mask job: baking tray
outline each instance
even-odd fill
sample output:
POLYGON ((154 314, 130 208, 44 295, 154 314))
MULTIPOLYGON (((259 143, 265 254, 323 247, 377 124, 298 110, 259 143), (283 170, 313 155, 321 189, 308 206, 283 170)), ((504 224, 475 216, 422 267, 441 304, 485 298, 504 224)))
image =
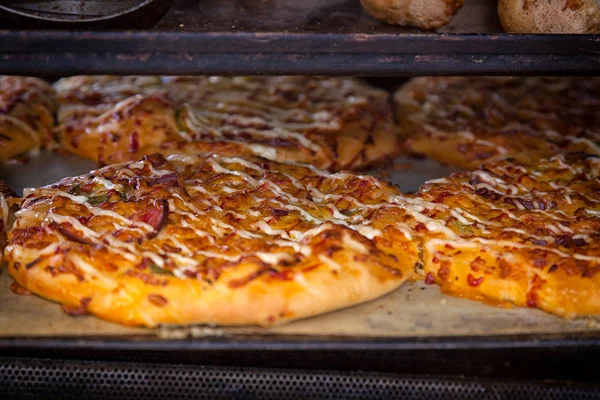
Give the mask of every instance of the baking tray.
POLYGON ((33 28, 38 29, 43 28, 84 29, 125 27, 129 29, 138 28, 147 28, 152 26, 162 18, 167 11, 172 0, 90 0, 86 1, 74 0, 3 0, 0 4, 0 24, 22 28, 33 28))
POLYGON ((237 0, 177 0, 165 17, 152 29, 129 31, 129 25, 122 25, 120 30, 78 32, 63 30, 44 31, 39 28, 20 31, 0 30, 0 74, 64 75, 102 73, 121 74, 278 74, 368 75, 372 76, 522 74, 565 74, 592 75, 600 72, 600 35, 516 35, 504 34, 498 21, 495 0, 468 0, 449 25, 432 32, 388 25, 366 15, 358 0, 281 0, 259 1, 237 0))
MULTIPOLYGON (((272 328, 248 327, 229 328, 202 326, 187 328, 168 326, 157 329, 128 328, 102 321, 93 316, 73 317, 65 315, 58 305, 34 296, 19 296, 8 290, 12 281, 4 269, 0 277, 0 355, 103 359, 132 359, 164 362, 168 360, 186 363, 279 366, 304 368, 310 366, 335 369, 359 369, 427 373, 433 370, 448 373, 491 374, 543 374, 544 379, 560 371, 563 377, 594 379, 600 374, 582 366, 581 360, 600 356, 600 326, 595 319, 566 320, 534 309, 493 307, 482 303, 442 295, 436 285, 426 285, 422 282, 409 283, 389 295, 361 305, 272 328), (570 365, 574 366, 566 372, 557 366, 570 365), (461 364, 455 360, 460 353, 461 364)), ((86 173, 95 167, 94 163, 72 156, 44 153, 22 165, 12 164, 0 166, 0 178, 19 193, 25 187, 49 184, 65 176, 86 173)), ((442 177, 454 171, 431 160, 398 158, 390 169, 373 171, 397 184, 406 192, 414 192, 425 180, 442 177)))

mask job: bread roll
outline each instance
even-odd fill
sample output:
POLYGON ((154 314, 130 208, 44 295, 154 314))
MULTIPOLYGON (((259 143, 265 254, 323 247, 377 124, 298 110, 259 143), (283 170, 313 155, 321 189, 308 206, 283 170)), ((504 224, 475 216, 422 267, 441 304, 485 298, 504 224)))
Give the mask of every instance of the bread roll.
POLYGON ((505 31, 515 33, 554 33, 577 34, 589 34, 600 33, 600 1, 596 0, 498 0, 498 11, 500 19, 505 31))
POLYGON ((455 13, 463 4, 464 0, 361 0, 362 5, 369 14, 378 19, 390 24, 406 26, 412 26, 424 29, 433 29, 447 24, 455 13))

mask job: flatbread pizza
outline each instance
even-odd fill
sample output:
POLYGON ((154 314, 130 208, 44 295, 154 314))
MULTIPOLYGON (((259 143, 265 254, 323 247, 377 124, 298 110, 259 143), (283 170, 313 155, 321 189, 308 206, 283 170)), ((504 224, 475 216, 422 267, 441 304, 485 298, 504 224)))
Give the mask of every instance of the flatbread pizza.
POLYGON ((268 325, 318 314, 370 300, 396 289, 411 276, 418 261, 418 250, 404 221, 407 217, 397 205, 387 201, 399 194, 398 189, 373 177, 344 172, 334 174, 305 165, 221 156, 164 156, 153 154, 140 161, 108 166, 85 175, 62 180, 50 186, 26 190, 5 253, 10 273, 18 283, 32 292, 60 303, 71 313, 90 312, 104 319, 130 325, 154 326, 164 323, 186 324, 205 323, 228 325, 260 324, 268 325))
POLYGON ((228 156, 258 156, 277 161, 304 162, 328 170, 359 169, 385 161, 398 152, 397 128, 394 123, 388 93, 353 78, 265 77, 142 77, 79 76, 61 79, 54 85, 60 100, 59 116, 61 143, 64 149, 103 164, 133 160, 156 151, 162 155, 212 153, 228 156))
POLYGON ((475 171, 457 174, 426 183, 412 200, 423 216, 421 226, 414 226, 423 238, 424 279, 428 283, 438 283, 445 293, 501 305, 513 304, 521 306, 538 308, 565 317, 600 315, 600 191, 600 158, 581 154, 558 155, 533 166, 508 160, 483 167, 475 171))
POLYGON ((9 76, 0 76, 0 162, 8 160, 16 156, 36 153, 41 149, 55 145, 54 132, 54 114, 56 110, 56 101, 52 87, 43 80, 31 77, 9 76))
POLYGON ((433 158, 446 164, 472 170, 483 164, 521 156, 523 161, 546 159, 560 153, 577 152, 600 155, 600 78, 554 77, 422 77, 413 79, 399 89, 394 95, 395 106, 401 134, 406 140, 406 151, 433 158))

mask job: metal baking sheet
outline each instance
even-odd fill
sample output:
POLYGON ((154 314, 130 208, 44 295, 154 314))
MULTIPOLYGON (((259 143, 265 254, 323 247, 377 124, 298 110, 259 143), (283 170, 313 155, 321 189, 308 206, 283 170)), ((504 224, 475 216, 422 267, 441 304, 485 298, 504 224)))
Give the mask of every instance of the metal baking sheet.
MULTIPOLYGON (((180 339, 191 336, 196 337, 227 336, 235 334, 254 335, 319 336, 390 338, 469 336, 488 336, 526 334, 555 334, 583 332, 600 332, 600 326, 595 319, 566 320, 537 310, 521 308, 497 308, 482 303, 442 295, 437 287, 426 285, 422 282, 408 283, 392 293, 379 299, 357 306, 315 317, 270 328, 249 327, 229 328, 198 326, 187 328, 168 326, 157 329, 133 329, 105 322, 93 316, 73 317, 64 314, 58 305, 35 296, 20 296, 9 291, 12 280, 4 268, 0 273, 0 337, 59 336, 131 336, 150 335, 168 339, 180 339)), ((96 167, 93 163, 77 157, 46 153, 33 158, 25 165, 0 165, 0 177, 19 194, 23 188, 48 184, 67 176, 83 174, 96 167)), ((414 192, 425 180, 442 177, 454 171, 431 160, 398 158, 388 170, 373 172, 395 183, 405 192, 414 192)))

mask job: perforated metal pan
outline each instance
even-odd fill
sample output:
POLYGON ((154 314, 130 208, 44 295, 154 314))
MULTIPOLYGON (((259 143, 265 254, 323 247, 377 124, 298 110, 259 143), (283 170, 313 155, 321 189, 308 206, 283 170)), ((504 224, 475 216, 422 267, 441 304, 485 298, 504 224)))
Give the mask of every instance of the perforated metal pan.
POLYGON ((90 0, 86 1, 74 0, 0 0, 0 22, 2 27, 46 28, 81 29, 117 28, 121 29, 146 28, 155 24, 165 14, 173 0, 90 0))

